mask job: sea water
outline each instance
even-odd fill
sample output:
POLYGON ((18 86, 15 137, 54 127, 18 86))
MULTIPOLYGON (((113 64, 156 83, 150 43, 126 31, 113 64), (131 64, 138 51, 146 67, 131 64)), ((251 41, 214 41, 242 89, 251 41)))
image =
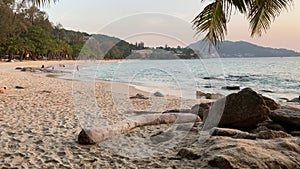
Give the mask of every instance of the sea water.
POLYGON ((86 64, 82 67, 79 63, 80 70, 76 72, 78 80, 83 79, 90 79, 89 83, 99 80, 127 83, 140 89, 152 92, 158 91, 166 95, 173 95, 186 98, 196 98, 196 91, 202 91, 206 93, 219 93, 225 95, 234 92, 222 89, 225 86, 239 86, 243 88, 249 87, 260 93, 278 100, 278 99, 283 98, 291 99, 299 96, 300 92, 300 57, 267 57, 265 58, 222 58, 204 59, 182 60, 126 60, 114 63, 104 64, 86 64))

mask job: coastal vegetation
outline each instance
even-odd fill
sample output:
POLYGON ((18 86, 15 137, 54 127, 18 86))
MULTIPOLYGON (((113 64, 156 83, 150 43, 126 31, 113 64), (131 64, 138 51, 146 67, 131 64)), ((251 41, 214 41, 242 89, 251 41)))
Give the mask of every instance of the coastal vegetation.
POLYGON ((0 6, 1 14, 0 25, 1 29, 0 36, 0 49, 1 57, 7 57, 11 59, 72 59, 72 57, 77 57, 84 43, 84 34, 79 32, 65 30, 60 24, 54 26, 49 20, 47 14, 35 6, 32 6, 24 2, 19 2, 12 0, 2 0, 0 6))

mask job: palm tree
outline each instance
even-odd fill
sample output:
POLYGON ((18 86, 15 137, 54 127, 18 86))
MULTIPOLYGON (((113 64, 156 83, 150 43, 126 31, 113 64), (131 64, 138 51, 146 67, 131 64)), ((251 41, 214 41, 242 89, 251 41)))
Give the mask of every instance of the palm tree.
MULTIPOLYGON (((288 10, 293 4, 293 0, 214 0, 210 3, 200 12, 200 14, 196 16, 192 22, 197 34, 203 33, 207 33, 204 39, 211 41, 215 45, 219 42, 224 40, 227 33, 227 24, 229 21, 233 10, 236 10, 245 16, 249 21, 250 25, 251 37, 257 36, 261 36, 263 32, 265 32, 269 29, 271 24, 274 20, 284 10, 288 10)), ((206 0, 201 0, 201 2, 208 1, 206 0)))

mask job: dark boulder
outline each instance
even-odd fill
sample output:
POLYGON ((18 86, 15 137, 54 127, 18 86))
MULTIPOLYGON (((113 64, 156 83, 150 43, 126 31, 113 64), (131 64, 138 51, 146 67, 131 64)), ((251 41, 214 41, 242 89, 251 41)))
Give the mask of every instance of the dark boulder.
MULTIPOLYGON (((209 121, 219 118, 218 127, 224 127, 240 129, 246 129, 255 128, 258 123, 265 121, 270 113, 269 109, 261 96, 251 89, 250 88, 246 88, 241 91, 237 93, 230 94, 225 98, 218 100, 212 106, 207 118, 209 118, 209 121)), ((209 127, 215 127, 214 125, 209 127)))
POLYGON ((225 86, 220 89, 229 90, 240 90, 240 86, 225 86))
POLYGON ((295 127, 300 127, 300 109, 295 108, 286 106, 284 106, 279 109, 272 111, 269 117, 274 121, 278 123, 283 125, 284 126, 290 126, 288 127, 292 130, 295 127))

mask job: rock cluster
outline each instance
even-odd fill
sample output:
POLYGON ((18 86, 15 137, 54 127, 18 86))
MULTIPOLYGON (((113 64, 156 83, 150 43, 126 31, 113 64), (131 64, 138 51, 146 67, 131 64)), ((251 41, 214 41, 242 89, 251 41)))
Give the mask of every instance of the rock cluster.
POLYGON ((272 105, 272 108, 279 107, 276 103, 265 97, 265 98, 258 94, 254 91, 249 88, 246 88, 237 93, 234 93, 229 95, 223 99, 220 99, 213 103, 202 103, 194 106, 191 110, 202 118, 203 121, 206 121, 206 118, 211 112, 210 117, 213 118, 220 116, 220 119, 218 125, 220 127, 226 127, 230 128, 243 129, 252 128, 256 127, 256 124, 260 123, 267 119, 270 113, 270 109, 268 105, 272 105), (216 109, 220 109, 217 111, 211 111, 216 109), (265 99, 268 100, 268 104, 266 103, 265 99))
POLYGON ((213 167, 220 168, 299 168, 300 164, 300 135, 300 109, 287 106, 281 106, 273 100, 267 97, 258 94, 250 88, 246 88, 236 93, 231 94, 226 97, 211 103, 203 103, 195 105, 191 109, 191 113, 197 114, 203 121, 202 130, 206 130, 210 136, 204 143, 197 142, 189 147, 179 150, 177 156, 192 161, 198 160, 206 162, 205 168, 209 168, 213 167))
POLYGON ((263 125, 269 129, 274 130, 279 130, 291 134, 292 132, 295 133, 300 129, 300 109, 295 108, 286 106, 281 106, 273 100, 269 98, 256 93, 256 92, 249 88, 245 88, 239 92, 231 94, 224 98, 212 103, 203 103, 195 105, 191 108, 191 112, 198 115, 203 121, 208 123, 211 122, 211 119, 215 119, 219 117, 219 122, 215 125, 210 125, 209 129, 215 127, 222 127, 250 131, 250 130, 263 125), (207 120, 208 116, 210 118, 207 120))

